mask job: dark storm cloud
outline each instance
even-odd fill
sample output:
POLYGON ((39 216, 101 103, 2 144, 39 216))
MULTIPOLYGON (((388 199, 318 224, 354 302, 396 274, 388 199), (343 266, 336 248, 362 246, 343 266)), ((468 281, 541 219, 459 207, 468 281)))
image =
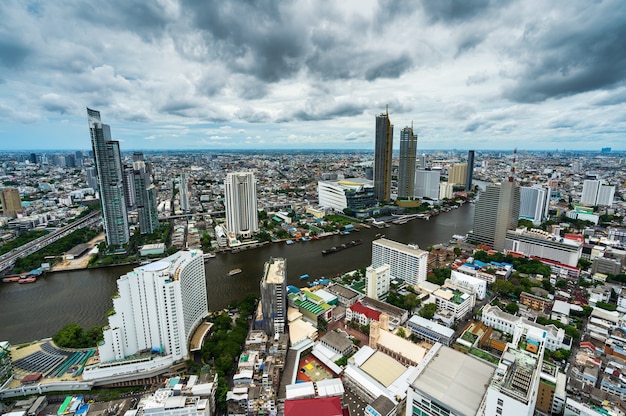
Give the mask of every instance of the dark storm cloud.
POLYGON ((305 29, 297 26, 286 10, 290 3, 235 1, 211 2, 200 0, 183 0, 185 10, 191 17, 195 26, 203 31, 212 54, 225 61, 233 71, 251 74, 264 81, 275 82, 300 70, 300 60, 306 52, 305 29))
POLYGON ((352 102, 343 102, 337 103, 333 101, 327 102, 323 99, 310 99, 303 109, 299 109, 288 115, 279 119, 278 122, 285 122, 297 120, 300 121, 314 121, 329 120, 340 117, 350 117, 359 115, 363 113, 367 107, 366 105, 352 102))
POLYGON ((11 68, 20 66, 33 51, 29 48, 12 39, 0 39, 0 65, 11 68))
POLYGON ((365 79, 369 81, 373 81, 379 78, 397 78, 412 67, 412 61, 408 54, 404 53, 402 55, 394 58, 392 58, 375 66, 368 68, 365 73, 365 79))
POLYGON ((160 37, 169 20, 164 11, 164 9, 155 2, 136 0, 117 0, 115 1, 93 2, 82 2, 75 6, 74 12, 81 20, 85 20, 95 25, 101 25, 106 27, 120 29, 135 33, 145 40, 149 40, 153 38, 160 37))
POLYGON ((582 93, 598 89, 612 88, 623 83, 626 76, 626 9, 621 1, 608 1, 588 6, 583 10, 573 16, 554 22, 528 24, 523 38, 510 53, 520 57, 519 61, 522 71, 514 86, 505 91, 506 97, 519 102, 530 103, 582 93))
POLYGON ((463 0, 444 0, 430 1, 426 0, 421 2, 422 9, 431 22, 440 22, 445 24, 450 23, 457 23, 466 21, 478 17, 487 12, 491 8, 496 6, 501 7, 507 4, 509 1, 491 0, 475 0, 471 1, 463 0))

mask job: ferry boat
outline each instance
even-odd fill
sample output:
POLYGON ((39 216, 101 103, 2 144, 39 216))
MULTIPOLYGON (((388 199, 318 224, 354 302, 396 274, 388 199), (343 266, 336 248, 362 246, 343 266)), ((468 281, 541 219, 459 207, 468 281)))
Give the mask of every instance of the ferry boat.
POLYGON ((22 284, 29 283, 33 283, 37 281, 36 277, 22 277, 24 278, 20 278, 18 283, 22 284))
POLYGON ((300 276, 300 280, 305 280, 309 278, 310 276, 308 274, 304 274, 300 276))
POLYGON ((229 276, 232 276, 238 274, 242 272, 242 270, 238 268, 234 269, 233 269, 228 272, 229 276))

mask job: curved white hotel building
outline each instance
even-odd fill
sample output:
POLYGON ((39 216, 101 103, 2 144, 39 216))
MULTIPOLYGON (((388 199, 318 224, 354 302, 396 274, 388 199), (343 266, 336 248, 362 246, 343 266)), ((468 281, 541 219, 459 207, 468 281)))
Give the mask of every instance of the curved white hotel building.
POLYGON ((202 251, 198 250, 180 251, 180 252, 155 262, 139 267, 120 277, 117 282, 118 293, 113 300, 114 313, 108 317, 109 326, 103 331, 104 341, 98 348, 101 362, 121 360, 136 353, 147 349, 160 351, 164 356, 169 356, 172 362, 186 358, 188 353, 188 344, 195 329, 208 314, 208 304, 202 251))

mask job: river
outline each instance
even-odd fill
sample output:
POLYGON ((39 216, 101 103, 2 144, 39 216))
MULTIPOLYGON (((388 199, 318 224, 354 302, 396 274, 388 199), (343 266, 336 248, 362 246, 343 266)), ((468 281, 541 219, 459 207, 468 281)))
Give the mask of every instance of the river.
MULTIPOLYGON (((224 253, 206 262, 206 272, 209 309, 216 310, 226 307, 231 300, 240 299, 247 293, 259 293, 259 285, 263 264, 271 257, 284 257, 287 261, 288 284, 300 286, 299 276, 306 273, 311 276, 309 281, 322 276, 331 277, 337 274, 365 267, 371 263, 371 243, 377 233, 384 233, 386 238, 404 243, 416 243, 422 248, 448 241, 455 234, 464 234, 472 228, 474 207, 471 203, 460 208, 434 217, 429 220, 417 219, 401 225, 395 225, 382 229, 363 229, 350 235, 338 235, 321 240, 289 245, 277 243, 238 253, 224 253), (323 256, 321 250, 353 240, 362 239, 364 244, 336 253, 323 256), (240 274, 229 276, 228 271, 235 268, 243 269, 240 274)), ((86 328, 106 324, 106 313, 112 306, 111 296, 116 292, 116 278, 130 270, 133 266, 118 266, 116 267, 51 273, 34 284, 0 283, 0 341, 7 340, 13 344, 27 342, 51 336, 68 323, 75 322, 86 328)))

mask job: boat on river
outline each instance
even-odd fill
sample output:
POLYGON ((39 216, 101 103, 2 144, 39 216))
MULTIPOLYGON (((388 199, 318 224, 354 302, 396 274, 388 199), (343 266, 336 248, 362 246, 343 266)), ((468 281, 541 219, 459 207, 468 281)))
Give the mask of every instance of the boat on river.
POLYGON ((232 276, 238 274, 242 272, 242 269, 236 268, 237 269, 233 269, 228 272, 229 276, 232 276))
POLYGON ((300 276, 300 280, 305 280, 309 278, 310 276, 308 274, 304 274, 300 276))

